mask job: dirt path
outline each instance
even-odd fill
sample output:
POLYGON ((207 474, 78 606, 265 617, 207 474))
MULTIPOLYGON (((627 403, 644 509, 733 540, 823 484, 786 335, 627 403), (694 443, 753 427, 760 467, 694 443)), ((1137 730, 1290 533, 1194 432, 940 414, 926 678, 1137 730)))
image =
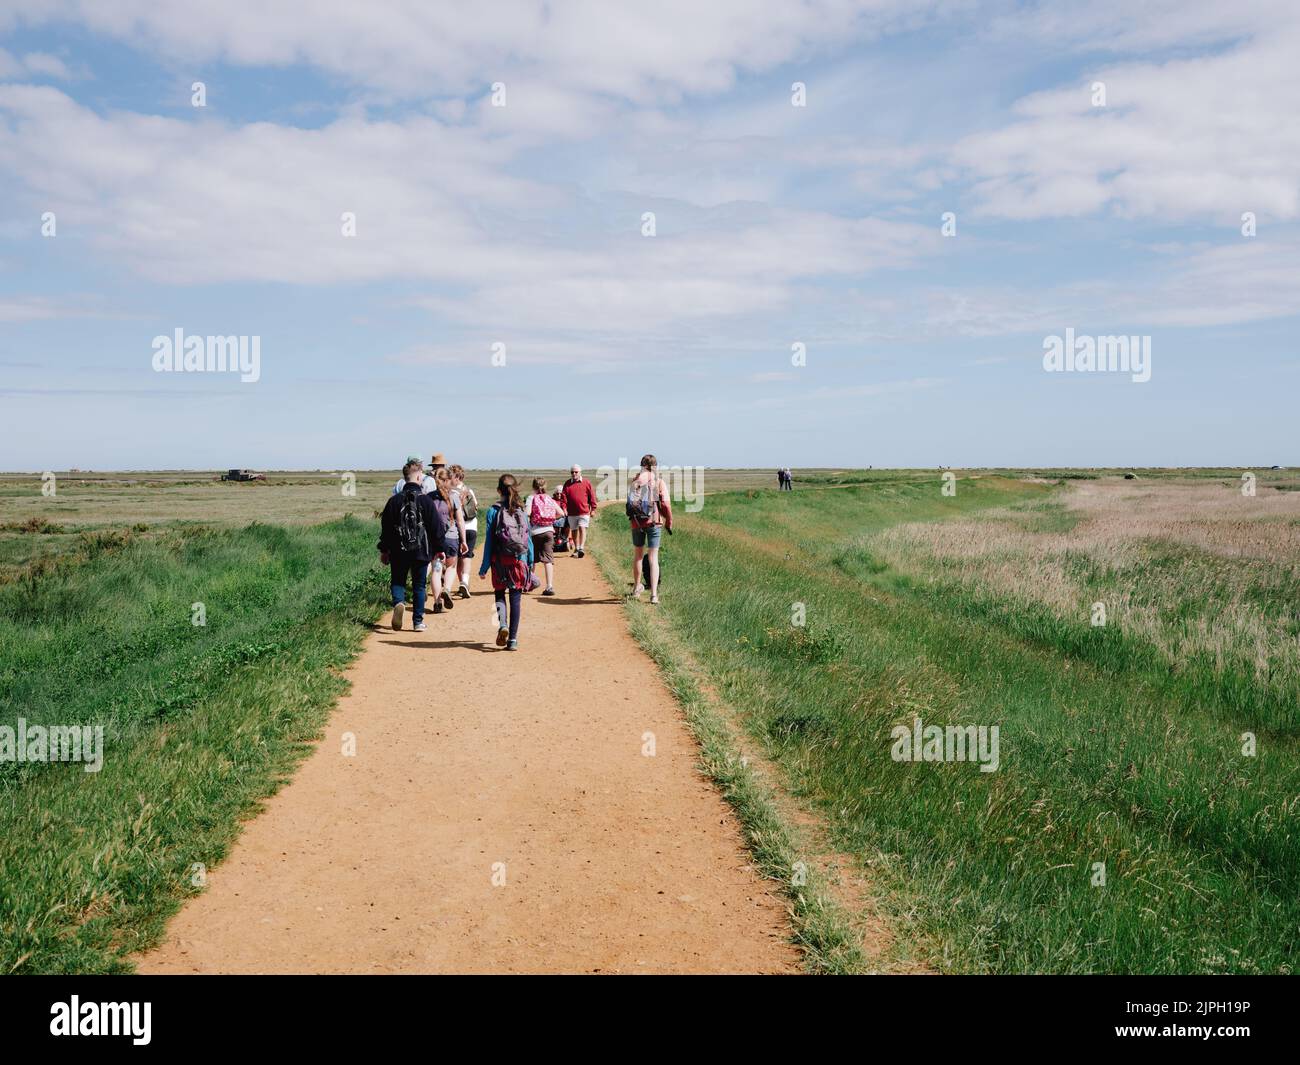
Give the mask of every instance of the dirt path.
POLYGON ((751 867, 730 809, 695 769, 696 748, 676 705, 635 643, 593 560, 557 556, 557 598, 525 597, 519 652, 497 650, 490 586, 474 579, 474 598, 429 621, 426 633, 391 632, 384 617, 349 674, 354 690, 339 703, 317 748, 242 835, 227 860, 210 873, 208 888, 172 919, 164 945, 136 960, 144 973, 405 972, 796 972, 782 901, 751 867), (355 733, 356 756, 342 755, 342 735, 355 733), (654 733, 655 756, 642 754, 644 733, 654 733))

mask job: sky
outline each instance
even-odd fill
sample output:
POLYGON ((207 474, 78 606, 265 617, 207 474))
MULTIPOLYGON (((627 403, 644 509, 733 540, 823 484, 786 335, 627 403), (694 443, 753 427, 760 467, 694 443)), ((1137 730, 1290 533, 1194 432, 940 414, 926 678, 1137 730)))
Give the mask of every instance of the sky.
POLYGON ((1290 0, 1057 0, 691 0, 496 0, 491 6, 405 1, 0 0, 0 470, 396 468, 407 454, 439 451, 471 468, 609 466, 653 451, 663 465, 889 467, 1299 465, 1296 400, 1300 384, 1300 5, 1290 0), (155 337, 247 337, 260 353, 256 374, 157 369, 155 337), (1045 368, 1047 345, 1072 337, 1126 336, 1150 347, 1149 373, 1045 368))

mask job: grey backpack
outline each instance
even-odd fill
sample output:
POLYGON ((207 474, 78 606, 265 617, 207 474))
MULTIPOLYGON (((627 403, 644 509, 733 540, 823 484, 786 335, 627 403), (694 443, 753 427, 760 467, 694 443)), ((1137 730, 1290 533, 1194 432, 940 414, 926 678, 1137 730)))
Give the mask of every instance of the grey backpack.
POLYGON ((503 504, 498 507, 496 533, 498 546, 501 551, 521 559, 526 558, 530 541, 528 519, 522 507, 512 511, 503 504))

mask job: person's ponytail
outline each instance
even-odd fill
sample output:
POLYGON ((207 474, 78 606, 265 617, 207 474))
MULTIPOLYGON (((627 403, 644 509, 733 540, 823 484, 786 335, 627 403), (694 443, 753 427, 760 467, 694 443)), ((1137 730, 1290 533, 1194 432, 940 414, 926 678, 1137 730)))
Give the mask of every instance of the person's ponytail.
POLYGON ((516 477, 507 473, 501 475, 498 482, 498 491, 501 502, 510 511, 522 509, 522 503, 518 491, 516 477))

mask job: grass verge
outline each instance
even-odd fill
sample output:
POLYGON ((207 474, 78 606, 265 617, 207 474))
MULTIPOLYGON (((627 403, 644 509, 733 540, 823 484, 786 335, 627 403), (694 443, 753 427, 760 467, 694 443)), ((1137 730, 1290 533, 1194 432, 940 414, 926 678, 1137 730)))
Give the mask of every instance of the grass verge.
POLYGON ((184 529, 156 538, 124 538, 83 558, 0 587, 0 725, 77 724, 104 728, 103 764, 97 773, 75 763, 8 762, 0 770, 0 973, 110 973, 130 970, 129 956, 159 940, 167 918, 203 886, 205 871, 225 857, 241 826, 306 756, 347 683, 341 675, 384 605, 384 579, 375 567, 372 524, 346 519, 317 526, 290 528, 254 524, 242 529, 184 529))
MULTIPOLYGON (((1131 647, 1122 655, 1046 631, 1037 615, 977 609, 921 557, 903 575, 879 549, 878 535, 902 522, 943 521, 1013 504, 1044 505, 1040 521, 1068 536, 1072 531, 1053 509, 1054 487, 986 476, 960 483, 955 497, 941 496, 939 480, 866 484, 830 492, 721 494, 709 497, 705 514, 683 514, 671 547, 660 619, 702 665, 702 678, 778 770, 784 788, 820 814, 836 849, 854 855, 879 878, 884 903, 935 947, 932 964, 952 972, 1290 972, 1300 951, 1300 834, 1295 827, 1300 774, 1292 741, 1279 734, 1266 699, 1236 697, 1230 715, 1211 686, 1189 686, 1188 676, 1139 665, 1157 660, 1155 648, 1131 647), (999 727, 1002 761, 987 773, 971 762, 894 760, 893 730, 917 720, 939 727, 999 727), (1258 751, 1244 750, 1242 732, 1258 736, 1258 751)), ((1212 615, 1213 595, 1185 601, 1212 615)), ((1204 570, 1220 581, 1239 571, 1204 570)))
MULTIPOLYGON (((668 629, 637 604, 628 603, 623 607, 631 635, 658 666, 662 677, 682 709, 700 748, 700 769, 712 780, 736 813, 760 874, 780 885, 788 901, 794 941, 803 952, 806 970, 819 974, 857 974, 877 971, 863 950, 851 919, 829 889, 825 872, 810 860, 805 831, 790 823, 772 791, 743 754, 723 710, 707 694, 689 667, 690 655, 668 629)), ((620 577, 626 558, 607 545, 621 529, 617 520, 604 519, 592 553, 615 595, 626 591, 626 582, 620 577)))

